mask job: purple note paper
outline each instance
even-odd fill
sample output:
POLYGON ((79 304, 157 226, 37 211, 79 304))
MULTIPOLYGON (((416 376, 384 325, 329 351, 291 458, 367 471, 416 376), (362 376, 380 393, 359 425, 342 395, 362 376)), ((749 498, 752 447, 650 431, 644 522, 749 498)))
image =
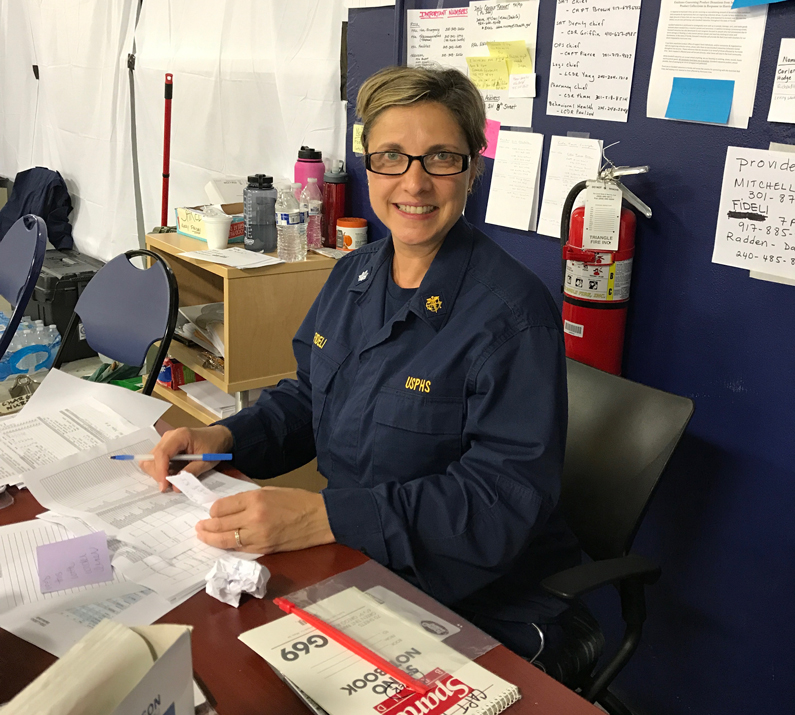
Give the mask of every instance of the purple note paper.
POLYGON ((113 576, 107 542, 107 536, 103 530, 92 534, 43 545, 37 547, 38 574, 42 594, 96 583, 111 581, 113 576))

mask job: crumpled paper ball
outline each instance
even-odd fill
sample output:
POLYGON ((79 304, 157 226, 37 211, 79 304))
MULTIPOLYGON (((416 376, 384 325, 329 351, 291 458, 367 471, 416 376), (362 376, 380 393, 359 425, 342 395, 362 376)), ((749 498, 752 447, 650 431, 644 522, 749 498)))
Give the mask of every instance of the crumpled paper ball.
POLYGON ((230 554, 225 554, 219 558, 205 578, 206 582, 206 593, 225 603, 238 607, 241 596, 243 592, 249 593, 258 598, 262 598, 266 592, 267 583, 270 577, 270 573, 268 569, 255 561, 242 559, 230 554))

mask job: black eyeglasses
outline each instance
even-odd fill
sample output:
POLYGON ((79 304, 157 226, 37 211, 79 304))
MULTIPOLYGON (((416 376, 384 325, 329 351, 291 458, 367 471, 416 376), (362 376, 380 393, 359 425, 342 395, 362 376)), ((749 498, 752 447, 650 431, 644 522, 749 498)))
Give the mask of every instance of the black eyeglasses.
POLYGON ((418 160, 426 173, 435 176, 448 176, 463 173, 469 166, 470 157, 468 155, 454 152, 440 151, 418 156, 414 156, 395 151, 385 151, 365 154, 365 163, 367 170, 377 174, 394 176, 406 173, 414 160, 418 160))

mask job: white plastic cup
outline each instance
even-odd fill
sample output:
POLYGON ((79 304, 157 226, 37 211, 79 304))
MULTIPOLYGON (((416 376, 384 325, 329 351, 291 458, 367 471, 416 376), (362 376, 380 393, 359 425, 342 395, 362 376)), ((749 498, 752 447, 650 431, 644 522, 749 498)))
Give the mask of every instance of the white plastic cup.
POLYGON ((215 215, 208 215, 204 216, 205 235, 208 247, 208 249, 223 249, 227 247, 230 228, 232 221, 232 216, 225 214, 219 213, 215 215))

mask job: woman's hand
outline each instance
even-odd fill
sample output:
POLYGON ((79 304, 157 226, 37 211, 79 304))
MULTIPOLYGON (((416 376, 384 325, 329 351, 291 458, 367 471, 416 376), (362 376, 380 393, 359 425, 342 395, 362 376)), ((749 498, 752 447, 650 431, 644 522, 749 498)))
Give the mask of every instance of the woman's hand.
POLYGON ((335 542, 329 523, 322 495, 300 489, 273 487, 267 486, 255 491, 250 491, 222 498, 214 502, 210 510, 210 519, 199 521, 196 526, 197 535, 200 540, 214 547, 263 554, 294 550, 335 542), (242 547, 238 549, 235 538, 237 529, 242 547))
MULTIPOLYGON (((166 432, 153 450, 154 460, 139 463, 140 467, 157 481, 161 492, 166 491, 170 485, 165 478, 170 475, 169 464, 172 457, 179 454, 192 454, 230 452, 233 445, 233 437, 229 429, 221 425, 214 425, 209 427, 197 428, 180 428, 166 432)), ((218 462, 193 461, 180 463, 180 469, 198 475, 214 467, 218 462)))

